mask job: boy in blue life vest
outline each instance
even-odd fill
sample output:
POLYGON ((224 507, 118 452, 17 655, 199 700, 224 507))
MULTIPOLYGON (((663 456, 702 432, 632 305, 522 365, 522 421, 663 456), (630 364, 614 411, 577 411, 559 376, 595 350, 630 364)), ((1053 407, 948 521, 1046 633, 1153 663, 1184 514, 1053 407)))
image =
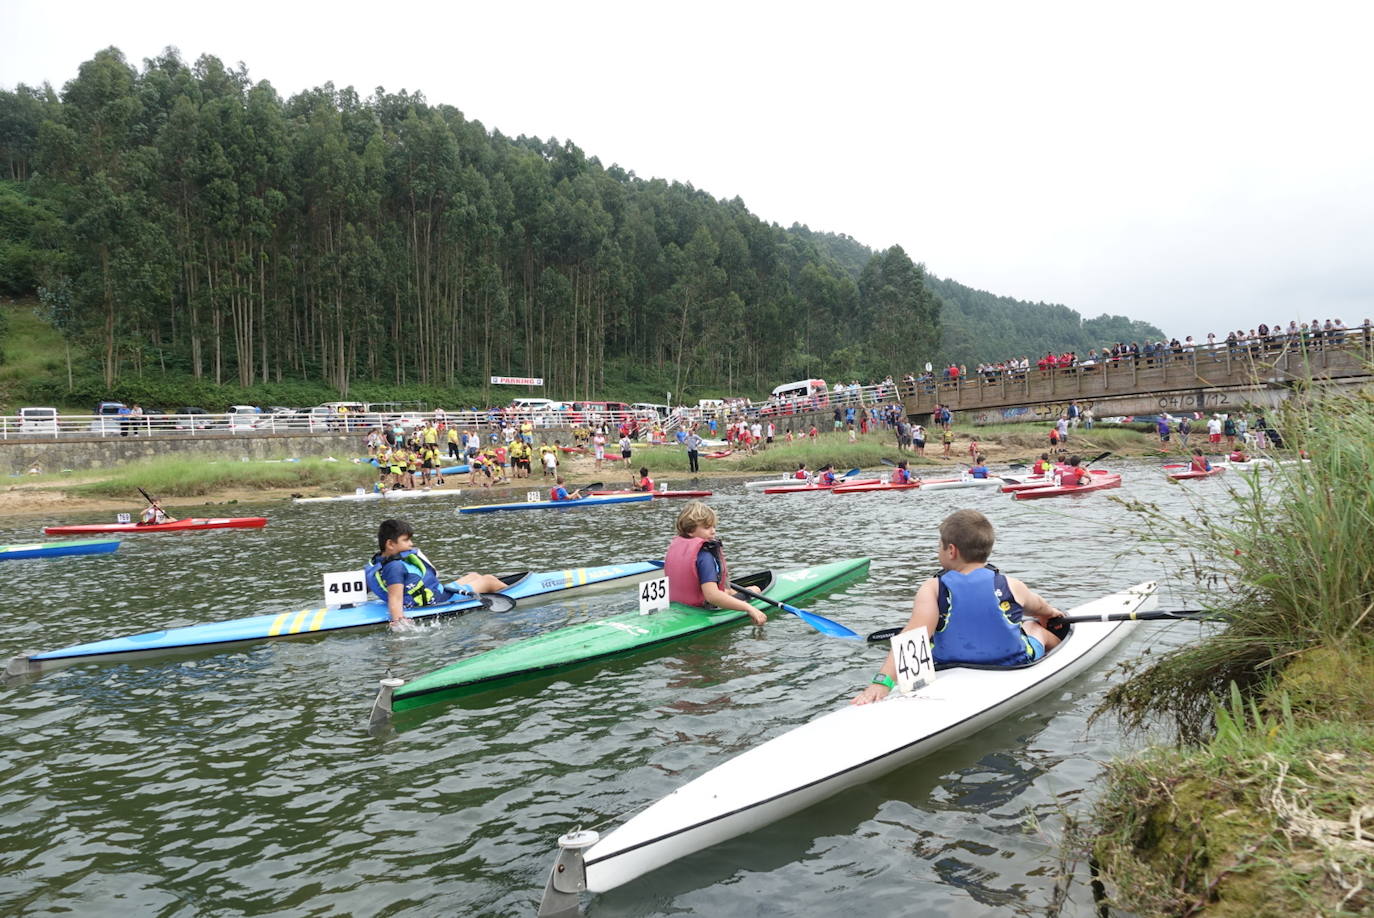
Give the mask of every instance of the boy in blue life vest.
POLYGON ((664 570, 669 582, 670 601, 701 608, 730 609, 747 612, 756 625, 764 625, 768 619, 765 614, 742 599, 731 588, 722 545, 716 535, 717 515, 713 509, 701 501, 691 501, 680 513, 676 522, 676 534, 666 553, 664 570))
POLYGON ((388 613, 393 630, 408 625, 404 609, 444 603, 471 593, 494 593, 506 588, 507 584, 493 576, 470 572, 447 586, 441 582, 436 567, 413 545, 413 528, 403 519, 387 519, 380 524, 378 532, 378 553, 365 568, 365 579, 370 590, 388 603, 388 613))
MULTIPOLYGON (((921 584, 913 603, 913 612, 904 630, 925 626, 930 636, 936 664, 1020 665, 1038 660, 1061 640, 1045 623, 1064 614, 1018 580, 1004 575, 986 562, 994 543, 993 525, 981 512, 962 509, 948 516, 940 526, 939 560, 942 572, 921 584)), ((853 699, 854 705, 881 701, 895 685, 895 664, 890 651, 883 665, 870 684, 853 699)))
POLYGON ((975 463, 969 470, 971 477, 975 479, 987 479, 989 476, 989 470, 986 466, 985 459, 982 455, 977 455, 975 459, 975 463))

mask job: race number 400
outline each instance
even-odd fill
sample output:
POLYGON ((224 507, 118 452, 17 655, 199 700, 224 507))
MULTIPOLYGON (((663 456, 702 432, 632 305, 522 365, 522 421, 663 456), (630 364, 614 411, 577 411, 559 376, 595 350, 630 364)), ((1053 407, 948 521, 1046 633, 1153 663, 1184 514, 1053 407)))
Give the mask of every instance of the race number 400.
POLYGON ((908 694, 916 688, 929 683, 935 679, 936 673, 927 629, 923 626, 890 638, 896 673, 897 688, 904 694, 908 694))
POLYGON ((331 607, 354 604, 368 600, 364 570, 353 571, 325 573, 323 577, 325 605, 331 607))
POLYGON ((669 603, 668 592, 668 580, 666 576, 642 582, 639 594, 639 604, 640 614, 645 615, 667 608, 669 603))

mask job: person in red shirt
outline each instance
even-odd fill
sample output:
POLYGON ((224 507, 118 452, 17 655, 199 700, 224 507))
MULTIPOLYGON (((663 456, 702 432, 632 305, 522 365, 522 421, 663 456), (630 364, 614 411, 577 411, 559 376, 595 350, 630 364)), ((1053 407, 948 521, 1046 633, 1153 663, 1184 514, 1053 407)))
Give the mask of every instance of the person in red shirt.
POLYGON ((641 467, 639 471, 640 478, 634 490, 645 492, 652 492, 654 489, 654 482, 649 476, 649 470, 645 467, 641 467))
POLYGON ((1201 447, 1194 447, 1190 467, 1192 471, 1206 472, 1211 470, 1212 466, 1203 453, 1201 447))
POLYGON ((1086 468, 1080 467, 1080 457, 1076 455, 1070 457, 1065 465, 1060 468, 1058 475, 1060 486, 1076 487, 1086 483, 1090 478, 1090 474, 1086 468))

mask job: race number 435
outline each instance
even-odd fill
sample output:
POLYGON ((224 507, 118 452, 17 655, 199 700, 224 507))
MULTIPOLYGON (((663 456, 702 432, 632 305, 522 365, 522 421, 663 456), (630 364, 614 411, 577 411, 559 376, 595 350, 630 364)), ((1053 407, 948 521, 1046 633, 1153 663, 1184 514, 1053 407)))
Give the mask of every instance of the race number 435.
POLYGON ((364 570, 353 570, 355 571, 325 573, 323 577, 325 606, 334 607, 362 602, 368 599, 364 570))
POLYGON ((669 603, 668 592, 668 579, 666 576, 642 582, 639 594, 639 604, 640 614, 646 615, 659 610, 666 609, 669 603))
POLYGON ((904 694, 908 694, 916 688, 933 681, 936 677, 936 673, 927 629, 923 626, 893 637, 890 641, 895 665, 897 688, 904 694))

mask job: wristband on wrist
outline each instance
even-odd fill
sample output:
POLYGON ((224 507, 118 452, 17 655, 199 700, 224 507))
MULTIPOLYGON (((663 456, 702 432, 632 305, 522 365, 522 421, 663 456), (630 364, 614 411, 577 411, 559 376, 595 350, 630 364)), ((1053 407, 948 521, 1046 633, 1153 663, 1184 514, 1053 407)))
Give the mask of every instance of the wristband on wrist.
POLYGON ((880 672, 871 679, 871 684, 882 685, 892 691, 895 687, 895 683, 892 677, 880 672))

